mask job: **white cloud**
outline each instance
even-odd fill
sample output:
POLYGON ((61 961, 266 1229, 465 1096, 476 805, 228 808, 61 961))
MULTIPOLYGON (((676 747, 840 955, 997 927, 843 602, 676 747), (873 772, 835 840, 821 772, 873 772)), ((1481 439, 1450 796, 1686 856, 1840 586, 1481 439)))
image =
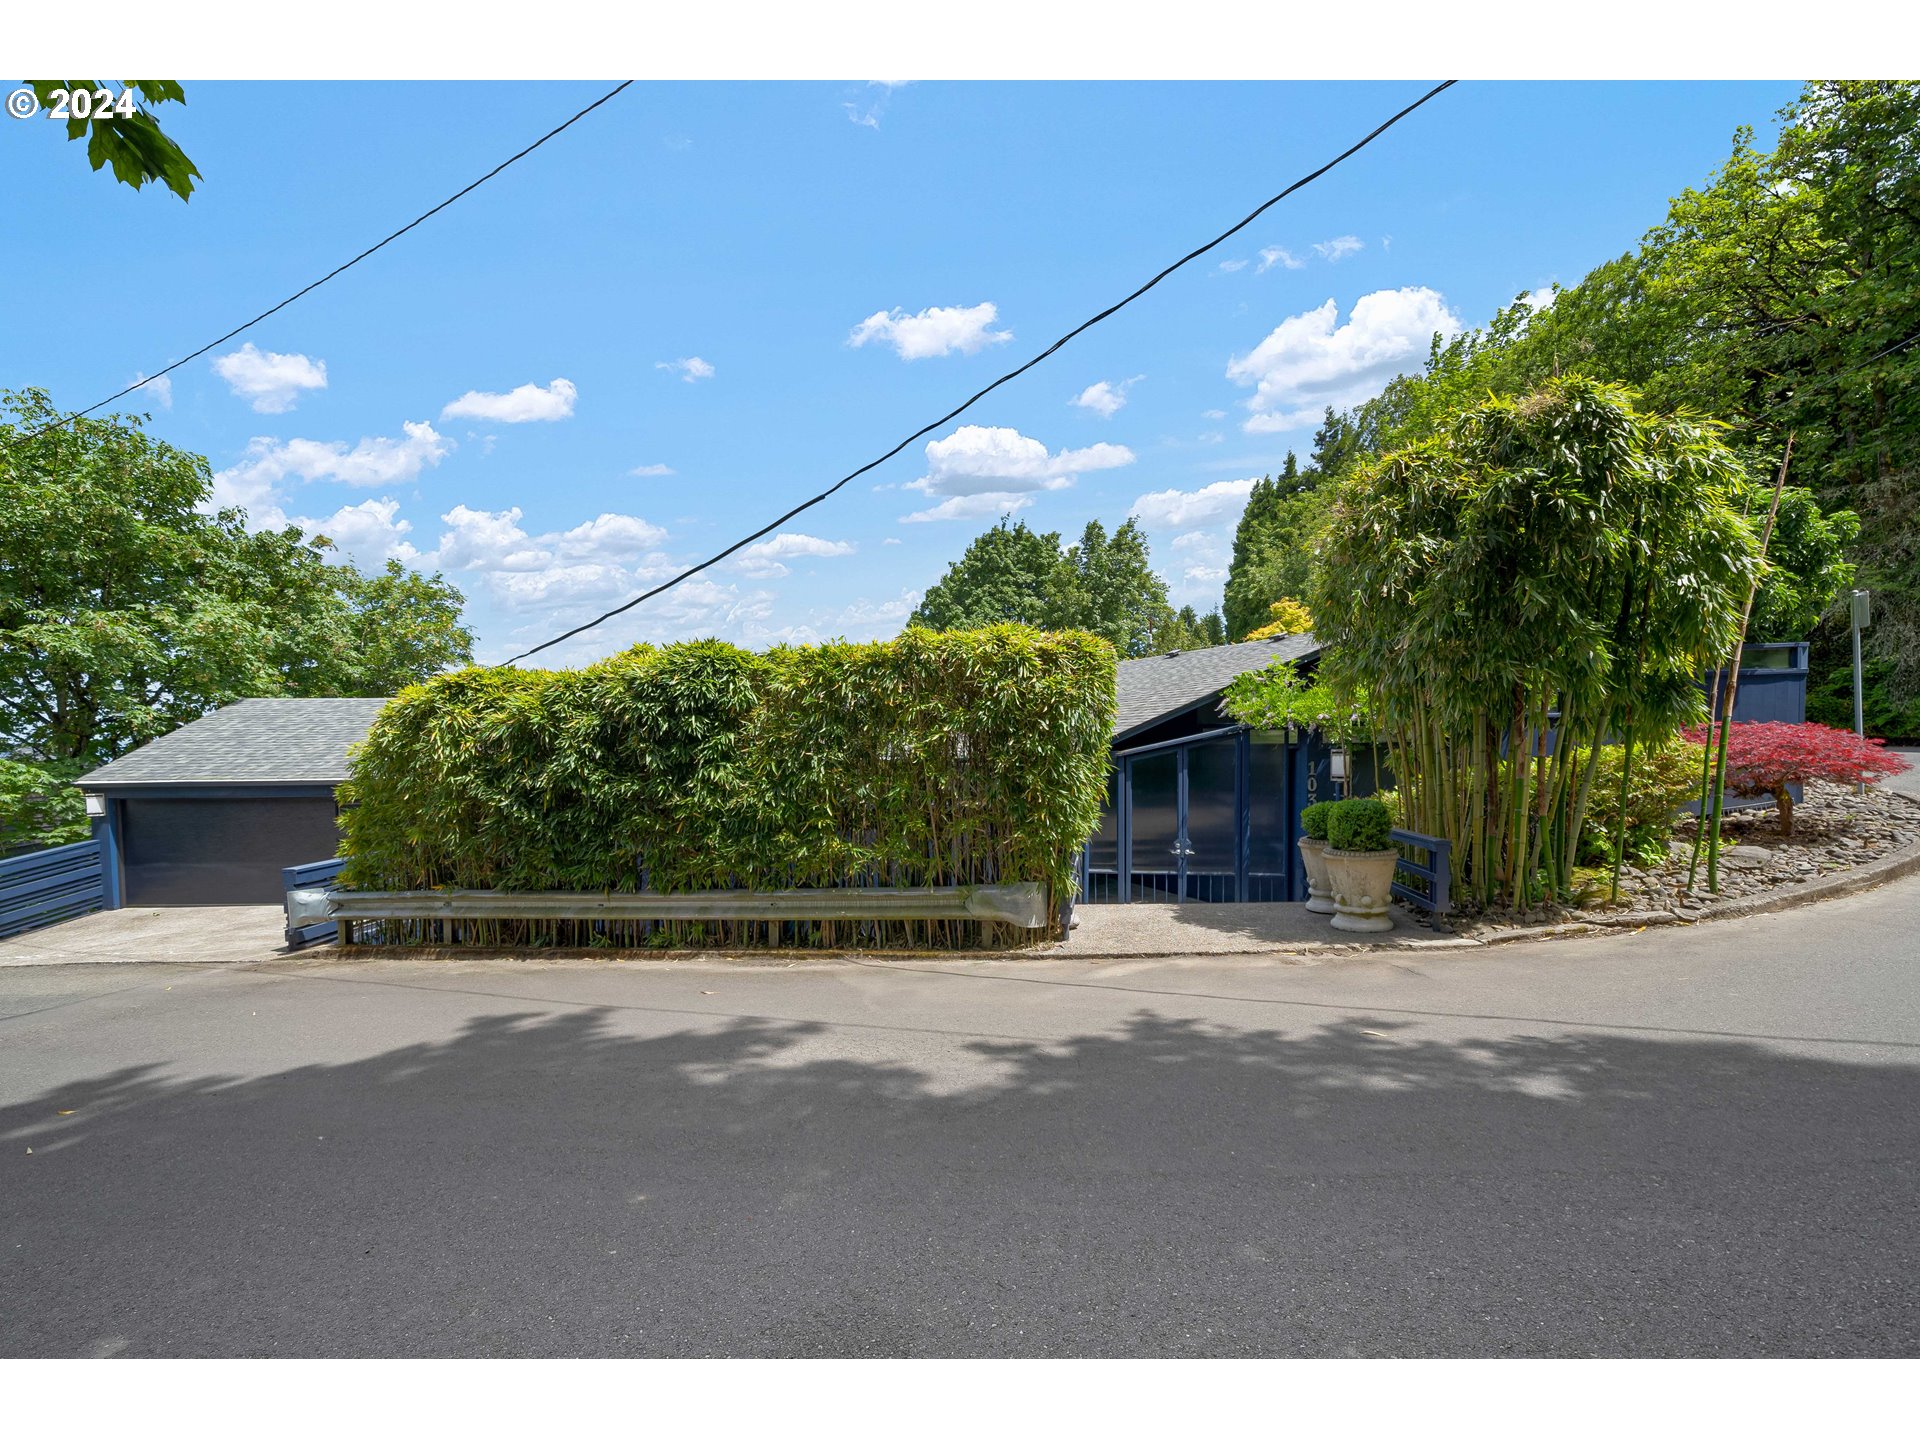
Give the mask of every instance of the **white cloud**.
MULTIPOLYGON (((1133 504, 1129 513, 1149 527, 1184 529, 1218 523, 1238 515, 1244 508, 1256 479, 1245 479, 1215 482, 1194 491, 1171 489, 1143 494, 1133 504)), ((1192 549, 1198 543, 1192 535, 1184 535, 1175 541, 1176 549, 1192 549)))
POLYGON ((951 497, 932 507, 900 517, 900 523, 926 523, 995 517, 1024 509, 1034 504, 1030 494, 1007 492, 984 492, 976 494, 951 497))
POLYGON ((660 463, 642 465, 634 468, 629 473, 633 476, 646 478, 670 476, 676 473, 673 467, 660 463))
POLYGON ((556 378, 546 389, 530 382, 505 393, 469 391, 443 408, 441 419, 470 418, 511 423, 538 421, 554 421, 572 417, 578 387, 564 378, 556 378))
POLYGON ((849 335, 848 344, 857 348, 876 341, 892 345, 899 357, 908 360, 941 356, 956 352, 970 355, 989 345, 1012 340, 1012 331, 990 329, 997 319, 997 306, 990 301, 969 307, 931 307, 912 315, 898 309, 876 312, 861 322, 849 335))
POLYGON ((576 604, 585 607, 617 603, 671 572, 671 561, 657 549, 668 534, 663 528, 638 516, 607 513, 567 530, 531 535, 522 527, 523 512, 517 507, 490 512, 460 504, 440 517, 445 527, 436 548, 419 556, 421 565, 473 576, 491 599, 510 611, 576 604))
POLYGON ((712 364, 697 356, 691 356, 672 361, 656 362, 656 368, 676 373, 687 383, 694 383, 700 380, 712 378, 716 372, 712 364))
POLYGON ((1251 433, 1287 432, 1318 421, 1327 405, 1344 409, 1372 397, 1391 377, 1417 367, 1424 360, 1434 333, 1451 337, 1461 326, 1439 293, 1423 286, 1373 292, 1356 300, 1347 323, 1339 324, 1335 300, 1285 320, 1247 354, 1230 359, 1227 378, 1257 387, 1246 403, 1251 415, 1242 428, 1251 433))
POLYGON ((253 438, 242 461, 213 475, 213 506, 239 505, 250 508, 273 502, 284 480, 316 481, 330 480, 358 487, 390 485, 413 479, 426 467, 438 464, 453 446, 426 422, 404 422, 404 438, 366 437, 351 448, 341 441, 325 442, 298 438, 282 442, 266 437, 253 438))
POLYGON ((323 535, 334 542, 339 551, 364 567, 378 567, 391 557, 412 563, 420 554, 405 537, 413 530, 411 523, 398 517, 399 502, 390 498, 366 500, 350 506, 344 506, 327 518, 295 517, 290 521, 311 535, 323 535))
POLYGON ((1203 418, 1217 420, 1226 418, 1226 411, 1219 409, 1210 409, 1202 412, 1203 418))
POLYGON ((1527 293, 1523 298, 1533 311, 1541 311, 1551 307, 1555 302, 1559 293, 1555 286, 1550 284, 1527 293))
POLYGON ((1306 262, 1298 258, 1282 247, 1270 246, 1259 251, 1260 262, 1256 273, 1263 273, 1277 264, 1288 269, 1296 269, 1303 268, 1306 262))
POLYGON ((877 130, 893 91, 912 82, 892 80, 867 81, 870 90, 876 88, 882 92, 876 97, 869 95, 860 101, 842 101, 842 107, 850 122, 863 127, 877 130))
POLYGON ((617 563, 629 562, 655 549, 665 540, 667 532, 661 527, 636 516, 604 512, 595 519, 553 536, 543 537, 541 543, 549 543, 562 559, 603 561, 617 563))
POLYGON ((923 592, 906 588, 891 600, 858 599, 843 608, 830 624, 834 632, 852 639, 889 638, 897 633, 923 598, 923 592))
POLYGON ((301 354, 261 351, 249 341, 240 350, 216 358, 212 363, 213 371, 228 384, 233 394, 250 401, 254 410, 261 413, 282 413, 292 409, 302 391, 327 387, 326 363, 301 354))
POLYGON ((1227 273, 1233 273, 1245 268, 1249 262, 1244 259, 1229 259, 1218 262, 1219 271, 1227 273))
POLYGON ((828 540, 795 532, 787 532, 746 548, 735 563, 742 573, 757 579, 781 578, 791 572, 783 562, 788 559, 841 557, 855 553, 856 546, 849 542, 828 540))
POLYGON ((552 550, 533 541, 519 524, 524 514, 518 506, 494 513, 459 504, 440 517, 446 528, 430 558, 442 569, 453 571, 485 569, 491 571, 529 570, 552 562, 552 550))
POLYGON ((1078 473, 1120 467, 1134 462, 1135 455, 1128 447, 1102 442, 1089 447, 1050 453, 1044 444, 1011 428, 964 425, 949 436, 929 442, 925 448, 929 472, 905 487, 930 495, 964 497, 986 494, 1022 494, 1069 487, 1078 473))
POLYGON ((173 405, 172 380, 171 375, 162 375, 149 378, 142 372, 135 376, 135 384, 139 386, 136 395, 150 397, 161 409, 170 411, 173 405))
POLYGON ((1099 381, 1089 386, 1071 401, 1073 405, 1094 411, 1104 418, 1110 418, 1127 404, 1127 390, 1145 376, 1136 375, 1120 382, 1099 381))
POLYGON ((1343 235, 1325 242, 1318 242, 1313 245, 1314 250, 1329 262, 1336 262, 1364 248, 1364 242, 1354 235, 1343 235))
POLYGON ((882 541, 883 546, 896 546, 904 543, 897 537, 885 537, 882 541))

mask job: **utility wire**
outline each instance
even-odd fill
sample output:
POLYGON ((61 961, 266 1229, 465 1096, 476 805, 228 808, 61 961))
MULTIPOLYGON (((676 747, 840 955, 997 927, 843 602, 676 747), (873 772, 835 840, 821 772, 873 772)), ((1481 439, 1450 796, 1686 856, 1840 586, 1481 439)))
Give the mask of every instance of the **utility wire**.
POLYGON ((1282 200, 1326 174, 1456 82, 1451 80, 1440 84, 1387 119, 1359 141, 1263 203, 1237 223, 1173 263, 1119 301, 1087 319, 1020 366, 999 377, 946 414, 913 432, 882 454, 841 478, 834 484, 721 551, 626 602, 501 663, 509 666, 595 627, 639 605, 716 564, 838 492, 845 485, 896 456, 915 441, 955 419, 986 396, 1046 360, 1079 335, 1117 313, 1183 267, 1222 244, 1282 200))
POLYGON ((84 410, 75 412, 15 440, 16 447, 105 407, 177 369, 248 330, 364 260, 450 206, 548 142, 635 83, 626 80, 470 184, 302 289, 186 356, 84 410))

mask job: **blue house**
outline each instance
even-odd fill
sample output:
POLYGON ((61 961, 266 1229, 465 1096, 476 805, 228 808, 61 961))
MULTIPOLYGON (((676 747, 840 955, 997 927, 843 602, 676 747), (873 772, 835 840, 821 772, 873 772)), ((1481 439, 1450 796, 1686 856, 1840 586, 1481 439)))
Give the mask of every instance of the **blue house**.
MULTIPOLYGON (((1333 798, 1332 751, 1317 734, 1259 732, 1222 714, 1221 693, 1236 677, 1284 658, 1311 672, 1321 648, 1310 634, 1127 660, 1118 669, 1118 712, 1106 806, 1082 859, 1082 903, 1288 901, 1308 898, 1298 847, 1300 810, 1315 800, 1333 798)), ((1746 646, 1734 714, 1735 721, 1804 721, 1808 647, 1805 642, 1746 646)), ((1354 794, 1373 790, 1365 756, 1355 756, 1354 794)))

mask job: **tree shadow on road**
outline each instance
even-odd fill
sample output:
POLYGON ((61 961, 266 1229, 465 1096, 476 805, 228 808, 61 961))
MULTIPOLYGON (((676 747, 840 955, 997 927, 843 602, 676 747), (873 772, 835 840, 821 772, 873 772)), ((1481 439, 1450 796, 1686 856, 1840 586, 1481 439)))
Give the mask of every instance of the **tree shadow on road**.
POLYGON ((955 1072, 832 1056, 826 1025, 748 1019, 662 1035, 629 1033, 616 1009, 475 1018, 454 1039, 250 1078, 181 1079, 157 1066, 125 1067, 0 1110, 0 1354, 725 1354, 730 1355, 1895 1354, 1915 1351, 1920 1321, 1911 1284, 1920 1068, 1791 1054, 1756 1044, 1598 1033, 1448 1043, 1388 1018, 1281 1030, 1239 1029, 1140 1012, 1118 1029, 1046 1044, 987 1039, 952 1041, 955 1072))

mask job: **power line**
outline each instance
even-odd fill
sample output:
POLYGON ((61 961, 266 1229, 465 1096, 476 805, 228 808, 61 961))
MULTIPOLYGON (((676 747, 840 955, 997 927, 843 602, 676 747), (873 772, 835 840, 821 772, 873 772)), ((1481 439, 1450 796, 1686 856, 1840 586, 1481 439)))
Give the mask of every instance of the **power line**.
POLYGON ((1129 295, 1086 320, 1020 366, 1004 374, 941 417, 913 432, 882 454, 759 529, 629 601, 501 663, 509 666, 595 627, 647 601, 712 566, 838 492, 845 485, 896 456, 915 441, 955 419, 987 395, 1046 360, 1079 335, 1126 307, 1178 270, 1225 242, 1283 199, 1316 180, 1371 143, 1392 126, 1456 83, 1449 79, 1400 110, 1340 154, 1262 203, 1237 223, 1157 273, 1129 295))
POLYGON ((15 445, 23 444, 100 409, 222 345, 316 289, 370 256, 475 190, 558 135, 629 87, 633 80, 618 85, 521 150, 509 157, 484 175, 344 263, 263 312, 189 354, 86 409, 68 415, 15 441, 15 445))

